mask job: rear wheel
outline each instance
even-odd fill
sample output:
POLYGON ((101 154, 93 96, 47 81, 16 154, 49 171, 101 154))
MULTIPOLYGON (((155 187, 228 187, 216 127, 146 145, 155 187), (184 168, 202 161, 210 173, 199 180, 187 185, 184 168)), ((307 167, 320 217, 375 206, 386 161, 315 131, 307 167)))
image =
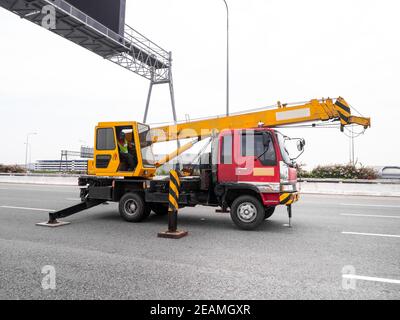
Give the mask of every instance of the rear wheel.
POLYGON ((244 230, 253 230, 257 228, 264 221, 265 215, 265 211, 264 207, 258 199, 252 196, 245 195, 239 197, 234 201, 232 205, 230 214, 233 221, 238 227, 244 230))
POLYGON ((121 199, 119 203, 119 210, 121 217, 125 220, 129 222, 140 222, 146 219, 149 215, 151 211, 144 201, 142 197, 138 194, 134 193, 126 193, 121 199))
POLYGON ((266 220, 272 216, 274 212, 276 207, 266 207, 265 210, 265 215, 264 220, 266 220))
POLYGON ((164 216, 168 214, 168 206, 167 204, 159 203, 153 203, 155 204, 151 204, 151 208, 154 213, 159 216, 164 216))

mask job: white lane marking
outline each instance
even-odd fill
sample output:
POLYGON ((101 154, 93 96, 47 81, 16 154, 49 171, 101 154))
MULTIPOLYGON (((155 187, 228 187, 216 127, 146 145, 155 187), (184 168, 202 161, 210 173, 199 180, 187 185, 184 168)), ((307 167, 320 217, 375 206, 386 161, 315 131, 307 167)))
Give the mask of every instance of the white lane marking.
POLYGON ((38 211, 54 212, 56 210, 50 209, 35 208, 23 207, 7 206, 0 206, 0 208, 12 209, 21 210, 38 211))
POLYGON ((358 235, 369 236, 386 237, 396 238, 400 238, 400 235, 396 235, 382 234, 365 233, 351 232, 342 232, 342 234, 353 235, 358 235))
POLYGON ((362 217, 366 217, 383 218, 391 218, 400 219, 400 216, 396 216, 382 215, 373 215, 357 214, 351 214, 343 213, 339 215, 346 216, 362 217))
POLYGON ((400 208, 400 205, 376 205, 360 204, 348 204, 342 203, 339 205, 346 206, 351 206, 368 207, 375 207, 392 208, 400 208))
POLYGON ((342 278, 352 279, 369 281, 380 282, 396 284, 400 284, 400 280, 390 279, 381 278, 364 276, 360 276, 356 275, 347 274, 342 276, 344 277, 342 278))

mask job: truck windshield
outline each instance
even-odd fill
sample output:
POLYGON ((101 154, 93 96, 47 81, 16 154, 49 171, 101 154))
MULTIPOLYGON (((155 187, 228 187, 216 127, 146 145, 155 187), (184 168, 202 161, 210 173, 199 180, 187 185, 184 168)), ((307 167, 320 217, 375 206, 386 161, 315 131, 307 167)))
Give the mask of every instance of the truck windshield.
POLYGON ((144 167, 151 168, 155 167, 155 158, 153 153, 151 136, 150 135, 149 130, 150 132, 150 127, 146 125, 140 124, 138 122, 138 131, 140 143, 141 152, 143 165, 144 167))
POLYGON ((286 144, 286 140, 284 136, 284 135, 279 132, 276 132, 276 134, 278 141, 282 158, 283 161, 288 165, 293 166, 293 162, 291 159, 288 151, 285 144, 286 144))

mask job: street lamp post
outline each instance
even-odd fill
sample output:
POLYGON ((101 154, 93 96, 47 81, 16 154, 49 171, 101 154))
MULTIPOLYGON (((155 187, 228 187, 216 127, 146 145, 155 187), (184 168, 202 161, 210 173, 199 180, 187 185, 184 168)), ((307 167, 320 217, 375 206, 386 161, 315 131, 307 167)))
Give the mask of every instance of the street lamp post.
POLYGON ((225 4, 226 8, 227 20, 227 67, 226 65, 227 71, 227 77, 226 82, 227 80, 226 87, 226 115, 229 116, 230 102, 230 57, 229 50, 230 52, 229 41, 229 8, 228 4, 226 0, 223 0, 225 4))
POLYGON ((28 157, 29 141, 29 137, 32 135, 37 135, 37 133, 35 132, 31 132, 33 133, 28 133, 26 139, 26 147, 25 164, 25 168, 28 172, 28 157))
POLYGON ((355 154, 354 133, 353 124, 351 127, 350 144, 350 162, 354 167, 355 165, 355 154))

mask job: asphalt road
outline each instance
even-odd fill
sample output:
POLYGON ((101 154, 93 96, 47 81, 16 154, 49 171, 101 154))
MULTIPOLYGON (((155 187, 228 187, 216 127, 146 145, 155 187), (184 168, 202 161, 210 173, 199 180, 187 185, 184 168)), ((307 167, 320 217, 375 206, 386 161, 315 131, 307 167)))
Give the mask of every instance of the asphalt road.
POLYGON ((46 211, 60 209, 73 204, 78 200, 78 188, 70 187, 0 184, 0 299, 377 299, 400 299, 400 198, 353 197, 305 195, 294 208, 293 228, 286 228, 287 216, 285 208, 280 208, 258 231, 248 232, 239 230, 233 225, 228 214, 215 213, 212 208, 183 209, 180 213, 179 226, 191 234, 182 240, 157 239, 157 233, 166 229, 167 218, 153 215, 144 223, 132 224, 120 220, 116 204, 104 205, 67 218, 73 224, 54 229, 35 226, 35 223, 45 221, 48 215, 46 211), (56 273, 56 290, 44 290, 42 286, 42 267, 52 265, 56 273))

